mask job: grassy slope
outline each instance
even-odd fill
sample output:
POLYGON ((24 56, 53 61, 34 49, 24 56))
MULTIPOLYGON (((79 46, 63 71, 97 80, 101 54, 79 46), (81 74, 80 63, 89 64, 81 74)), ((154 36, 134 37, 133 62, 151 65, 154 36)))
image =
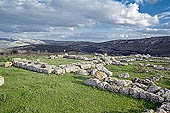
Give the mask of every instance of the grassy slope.
MULTIPOLYGON (((134 99, 133 98, 118 94, 100 90, 83 84, 83 81, 89 78, 91 76, 82 76, 74 74, 67 74, 59 76, 55 75, 50 75, 42 74, 21 69, 12 67, 10 68, 6 68, 0 67, 0 75, 5 76, 5 83, 0 89, 0 113, 32 113, 30 112, 39 113, 73 113, 77 112, 86 113, 102 113, 106 112, 113 113, 139 113, 146 109, 155 108, 156 104, 142 100, 134 99)), ((117 75, 116 70, 122 72, 128 71, 130 73, 131 67, 120 67, 108 66, 109 69, 113 71, 115 76, 117 75)), ((68 63, 75 62, 74 60, 72 61, 65 59, 61 59, 54 62, 53 63, 57 65, 61 63, 68 63)), ((0 62, 8 60, 7 56, 4 58, 0 57, 0 62)), ((35 57, 31 56, 26 56, 30 59, 37 59, 35 57)), ((44 56, 38 56, 40 60, 44 58, 44 56)), ((47 62, 51 62, 49 60, 45 59, 47 62)))

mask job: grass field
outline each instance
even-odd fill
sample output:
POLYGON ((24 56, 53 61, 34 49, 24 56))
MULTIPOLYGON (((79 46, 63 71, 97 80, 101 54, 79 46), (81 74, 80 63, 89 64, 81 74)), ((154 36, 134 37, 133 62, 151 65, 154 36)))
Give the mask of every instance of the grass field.
MULTIPOLYGON (((134 99, 130 97, 119 94, 113 93, 88 86, 84 85, 83 81, 91 77, 87 76, 77 75, 72 73, 63 75, 51 75, 38 73, 13 67, 7 68, 0 67, 0 75, 5 77, 5 83, 0 89, 0 113, 140 113, 146 109, 152 109, 156 108, 157 104, 139 99, 134 99)), ((158 71, 153 70, 153 73, 139 73, 135 71, 133 66, 126 66, 122 67, 120 66, 108 65, 107 68, 113 72, 113 76, 118 77, 118 74, 124 72, 128 72, 131 77, 138 77, 143 78, 147 76, 151 76, 158 73, 163 75, 168 78, 168 72, 164 72, 158 71)), ((76 60, 66 59, 62 59, 50 60, 46 58, 48 56, 40 56, 34 55, 36 56, 21 56, 22 58, 26 58, 32 60, 40 59, 41 61, 46 62, 53 65, 68 64, 74 62, 80 62, 76 60)), ((168 79, 164 79, 158 83, 158 84, 164 87, 170 88, 170 83, 165 81, 168 79)), ((11 59, 11 57, 0 57, 0 61, 2 65, 2 63, 11 59)))

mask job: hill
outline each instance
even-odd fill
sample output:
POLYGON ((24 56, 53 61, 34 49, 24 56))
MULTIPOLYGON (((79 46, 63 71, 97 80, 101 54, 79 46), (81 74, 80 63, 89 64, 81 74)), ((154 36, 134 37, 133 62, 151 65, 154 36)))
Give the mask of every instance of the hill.
POLYGON ((74 52, 92 53, 96 52, 101 53, 107 53, 111 55, 113 54, 116 55, 121 55, 140 54, 149 54, 155 56, 170 56, 170 36, 165 36, 167 37, 155 37, 140 39, 122 40, 116 40, 105 42, 97 43, 91 42, 87 42, 79 41, 81 42, 67 41, 52 41, 44 40, 42 41, 46 43, 44 44, 34 45, 30 45, 19 47, 11 48, 14 49, 20 50, 24 50, 39 51, 37 50, 43 51, 47 51, 52 53, 63 52, 64 50, 67 52, 75 51, 74 52))

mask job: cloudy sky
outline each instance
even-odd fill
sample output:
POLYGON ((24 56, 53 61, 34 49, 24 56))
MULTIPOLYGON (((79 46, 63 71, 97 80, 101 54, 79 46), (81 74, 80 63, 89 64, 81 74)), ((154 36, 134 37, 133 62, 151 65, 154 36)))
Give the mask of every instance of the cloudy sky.
POLYGON ((69 41, 67 40, 82 41, 94 41, 98 42, 110 40, 120 39, 124 39, 141 38, 153 36, 163 36, 170 35, 170 0, 0 0, 0 38, 18 38, 31 39, 62 40, 69 41))

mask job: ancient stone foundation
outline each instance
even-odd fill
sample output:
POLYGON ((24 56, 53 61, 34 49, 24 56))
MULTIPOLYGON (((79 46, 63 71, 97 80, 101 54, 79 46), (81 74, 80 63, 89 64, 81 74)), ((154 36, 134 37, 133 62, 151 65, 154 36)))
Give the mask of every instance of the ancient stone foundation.
MULTIPOLYGON (((162 103, 162 105, 159 109, 158 107, 157 113, 169 113, 170 111, 170 107, 169 109, 170 103, 170 90, 166 89, 167 88, 162 88, 158 86, 155 85, 154 82, 148 79, 141 80, 141 79, 126 80, 122 80, 112 77, 108 77, 108 76, 104 78, 100 79, 99 77, 93 76, 93 77, 89 79, 84 81, 84 84, 92 86, 95 86, 99 88, 107 90, 113 92, 122 94, 132 96, 130 97, 136 98, 145 99, 145 100, 154 102, 158 103, 162 103), (161 112, 164 110, 165 112, 161 112), (158 111, 162 111, 160 112, 158 111)), ((146 111, 149 113, 151 112, 146 111)))

